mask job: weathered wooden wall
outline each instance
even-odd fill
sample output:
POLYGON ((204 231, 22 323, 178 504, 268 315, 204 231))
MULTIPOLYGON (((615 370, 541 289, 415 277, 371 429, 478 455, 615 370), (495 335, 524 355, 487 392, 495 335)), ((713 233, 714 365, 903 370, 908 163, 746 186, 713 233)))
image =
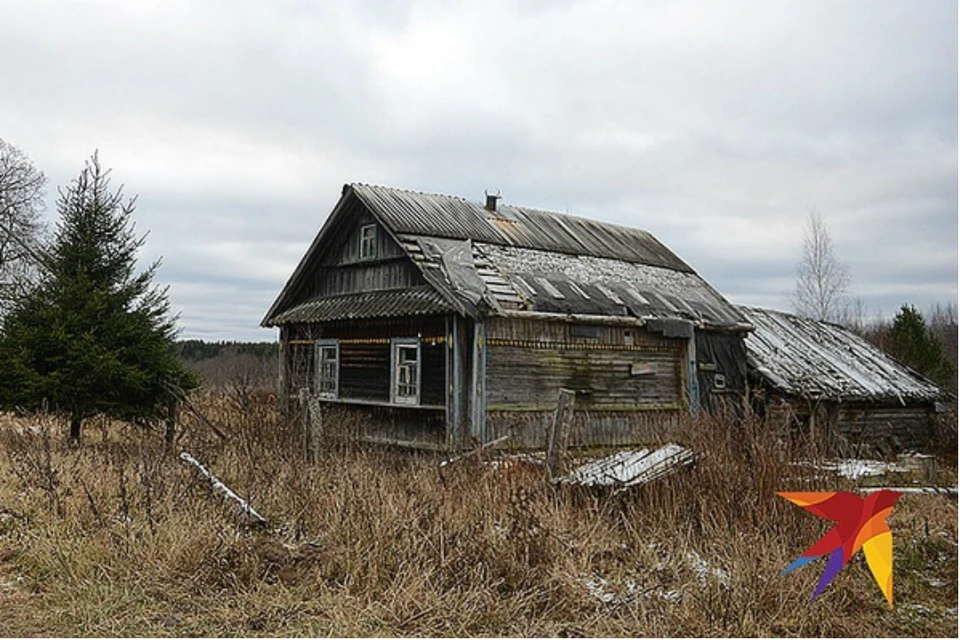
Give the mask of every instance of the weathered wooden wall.
POLYGON ((668 339, 639 327, 621 326, 577 325, 564 322, 521 319, 491 318, 487 326, 486 380, 487 440, 511 433, 516 446, 543 447, 545 430, 551 419, 561 387, 577 392, 571 445, 637 443, 671 431, 684 410, 683 362, 686 346, 685 340, 668 339))
POLYGON ((597 338, 573 335, 590 331, 567 323, 493 318, 487 324, 487 407, 489 411, 553 410, 561 386, 577 392, 577 408, 581 410, 634 410, 679 409, 683 403, 682 373, 685 341, 667 339, 636 327, 601 326, 595 327, 597 338))
POLYGON ((353 414, 367 416, 367 423, 363 426, 365 438, 369 439, 375 436, 384 440, 409 441, 425 438, 425 442, 435 444, 446 440, 445 409, 447 394, 447 319, 441 315, 404 317, 290 325, 282 328, 282 358, 285 374, 282 378, 289 396, 295 398, 300 388, 313 389, 315 340, 337 338, 340 346, 340 364, 338 400, 322 401, 330 405, 345 405, 352 401, 389 404, 391 387, 391 338, 420 338, 421 402, 419 407, 395 407, 357 406, 353 414))
POLYGON ((377 228, 377 256, 372 259, 359 259, 359 231, 364 225, 375 223, 375 219, 357 201, 347 205, 356 209, 355 215, 345 216, 342 223, 331 231, 326 251, 317 258, 317 263, 309 266, 312 277, 302 283, 294 298, 300 302, 320 296, 332 296, 359 292, 402 289, 427 284, 421 273, 399 246, 381 226, 377 228))
MULTIPOLYGON (((572 447, 636 445, 662 442, 677 434, 685 413, 680 410, 593 411, 589 410, 575 410, 567 444, 572 447)), ((541 449, 546 446, 546 435, 554 416, 554 411, 495 411, 487 413, 488 440, 493 440, 510 434, 509 447, 541 449)))
POLYGON ((840 405, 837 410, 836 425, 836 432, 842 443, 854 449, 871 448, 880 453, 887 454, 911 450, 924 451, 929 450, 932 444, 934 421, 933 407, 929 405, 888 406, 857 403, 840 405))
POLYGON ((811 402, 778 394, 771 394, 766 399, 764 408, 767 424, 778 432, 778 436, 789 439, 814 437, 830 447, 835 454, 848 456, 865 455, 886 455, 907 451, 928 451, 933 443, 935 413, 933 403, 901 405, 890 402, 851 402, 839 403, 832 401, 811 402), (814 420, 811 434, 811 415, 814 420))

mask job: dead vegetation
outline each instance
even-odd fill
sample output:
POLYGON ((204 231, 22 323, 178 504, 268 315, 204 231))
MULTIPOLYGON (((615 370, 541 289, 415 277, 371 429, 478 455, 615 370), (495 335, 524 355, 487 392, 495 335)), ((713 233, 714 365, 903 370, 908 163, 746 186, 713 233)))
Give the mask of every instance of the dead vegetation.
MULTIPOLYGON (((225 442, 188 414, 175 453, 166 452, 162 437, 114 423, 91 422, 83 448, 67 448, 63 425, 44 417, 0 417, 0 635, 299 636, 628 635, 955 636, 957 632, 957 504, 944 496, 904 496, 890 518, 895 540, 895 608, 888 608, 861 558, 855 559, 816 602, 808 602, 823 562, 783 577, 780 572, 829 526, 774 495, 774 491, 851 489, 852 482, 789 463, 817 452, 785 450, 764 425, 751 420, 734 433, 723 422, 706 419, 688 427, 680 440, 700 454, 697 466, 621 494, 549 485, 542 470, 532 465, 491 465, 487 451, 441 468, 438 456, 356 447, 332 433, 315 463, 304 464, 295 420, 282 420, 269 393, 235 393, 194 398, 206 416, 229 436, 225 442), (248 527, 210 490, 210 484, 174 454, 185 448, 269 520, 267 528, 248 527)), ((947 471, 943 481, 956 484, 956 470, 947 471)))

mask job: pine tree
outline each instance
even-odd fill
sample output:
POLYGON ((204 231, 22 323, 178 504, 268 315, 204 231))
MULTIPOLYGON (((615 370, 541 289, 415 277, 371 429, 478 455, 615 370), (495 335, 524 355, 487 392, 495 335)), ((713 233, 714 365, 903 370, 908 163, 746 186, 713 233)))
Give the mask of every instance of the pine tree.
POLYGON ((60 218, 52 245, 41 251, 43 273, 39 286, 21 300, 4 319, 0 336, 0 404, 37 410, 46 407, 70 419, 70 438, 80 440, 82 421, 99 413, 122 419, 142 419, 156 416, 178 390, 187 391, 197 383, 173 354, 174 319, 170 314, 166 290, 152 283, 159 261, 137 273, 137 254, 146 236, 136 237, 131 217, 136 199, 124 201, 121 188, 111 193, 108 171, 102 170, 95 153, 76 180, 61 192, 57 204, 60 218))
POLYGON ((954 375, 953 365, 944 357, 941 342, 934 332, 928 328, 921 313, 911 305, 903 305, 894 320, 887 337, 888 350, 890 354, 916 371, 945 387, 949 386, 954 375))

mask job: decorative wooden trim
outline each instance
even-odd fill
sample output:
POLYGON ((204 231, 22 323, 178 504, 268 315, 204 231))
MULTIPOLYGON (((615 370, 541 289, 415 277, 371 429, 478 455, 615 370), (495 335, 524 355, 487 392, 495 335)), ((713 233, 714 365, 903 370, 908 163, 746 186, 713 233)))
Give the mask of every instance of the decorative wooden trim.
POLYGON ((680 352, 682 345, 670 346, 618 345, 592 344, 588 343, 553 342, 522 340, 518 340, 495 338, 488 338, 488 344, 492 346, 505 346, 538 349, 563 350, 589 350, 622 351, 675 354, 680 352))
MULTIPOLYGON (((575 409, 575 413, 596 412, 637 412, 660 411, 676 411, 683 408, 680 403, 672 403, 668 404, 636 405, 626 405, 592 406, 575 409)), ((553 412, 556 408, 556 404, 550 405, 522 405, 496 404, 487 406, 487 411, 514 412, 553 412)))

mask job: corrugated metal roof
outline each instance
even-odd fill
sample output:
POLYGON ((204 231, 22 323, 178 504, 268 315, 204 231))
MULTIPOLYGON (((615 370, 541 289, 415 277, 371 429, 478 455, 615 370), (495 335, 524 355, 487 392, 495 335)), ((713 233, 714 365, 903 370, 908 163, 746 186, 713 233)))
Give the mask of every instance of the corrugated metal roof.
POLYGON ((801 397, 843 400, 911 400, 930 401, 944 396, 943 391, 933 383, 888 356, 884 352, 842 327, 777 311, 740 306, 756 330, 745 338, 749 365, 776 388, 801 397))
POLYGON ((447 313, 452 310, 436 290, 427 285, 411 289, 367 292, 315 299, 296 306, 280 314, 271 321, 273 325, 301 322, 315 322, 361 318, 400 316, 405 315, 426 315, 447 313))
POLYGON ((376 215, 395 233, 449 238, 571 254, 611 258, 686 272, 694 272, 691 268, 649 233, 638 229, 538 209, 500 204, 496 212, 489 211, 481 205, 456 196, 424 193, 355 183, 347 186, 376 215))

